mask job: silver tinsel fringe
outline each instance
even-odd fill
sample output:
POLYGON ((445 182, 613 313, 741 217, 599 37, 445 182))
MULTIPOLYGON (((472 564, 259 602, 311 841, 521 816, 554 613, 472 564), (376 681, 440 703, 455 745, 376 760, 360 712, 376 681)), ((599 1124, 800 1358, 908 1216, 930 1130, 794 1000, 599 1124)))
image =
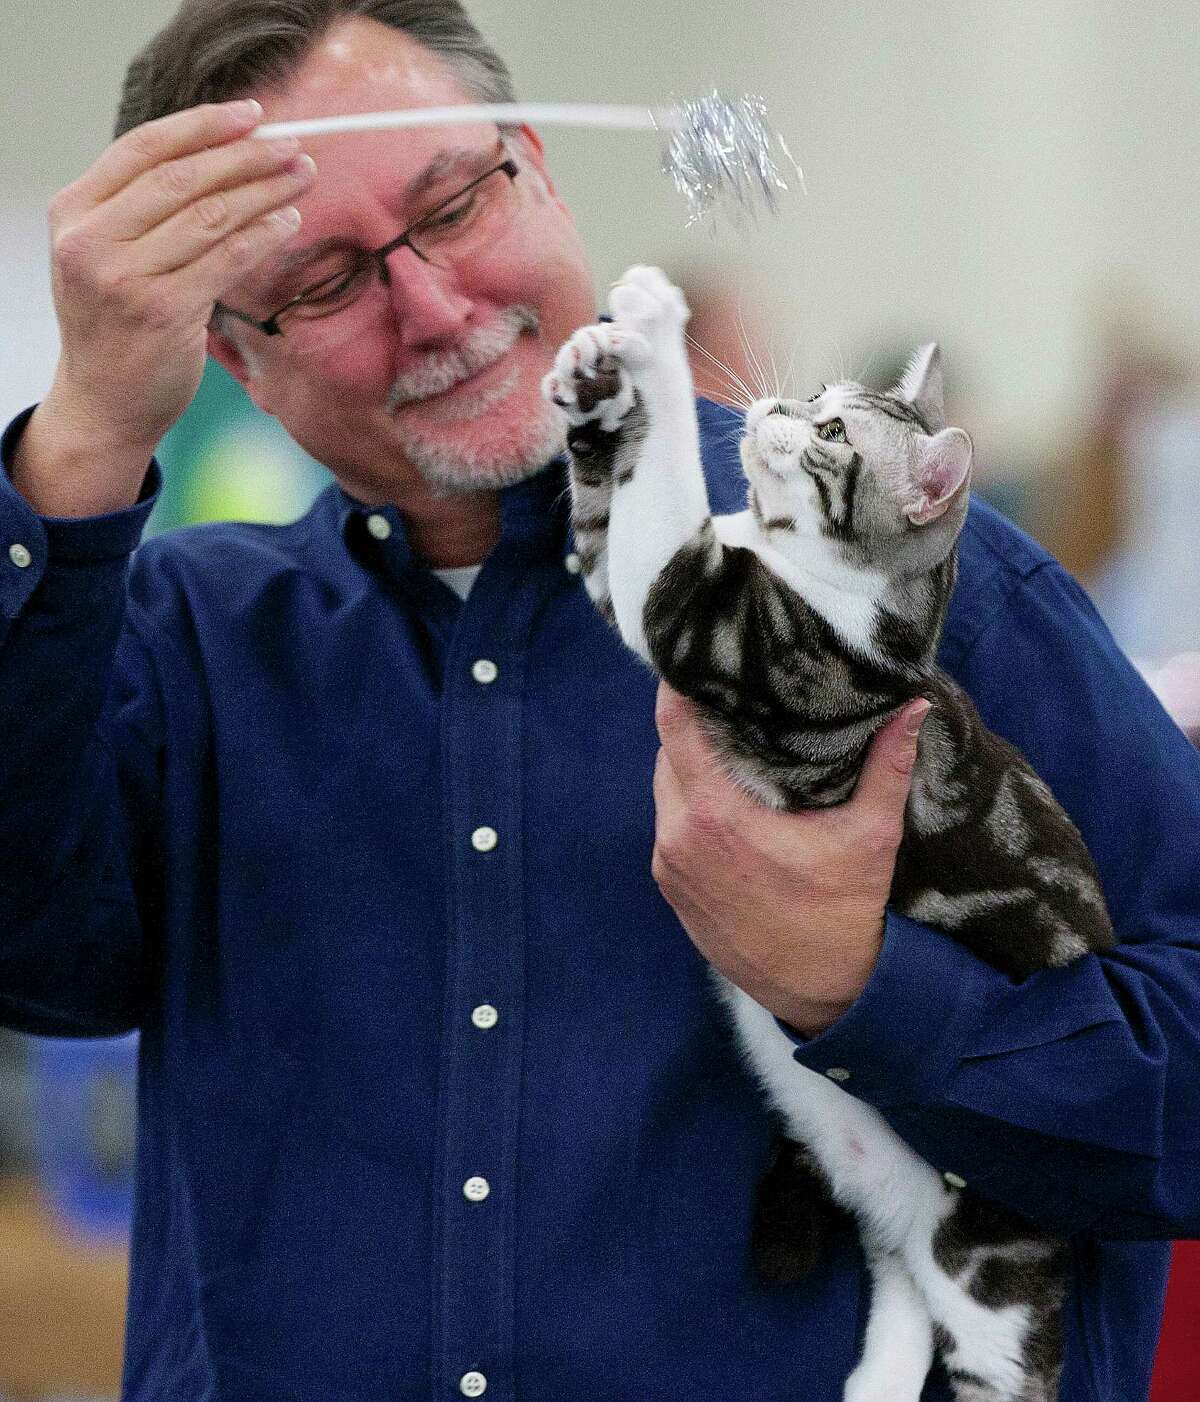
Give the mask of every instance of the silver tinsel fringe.
POLYGON ((689 227, 701 221, 717 207, 734 201, 741 211, 754 214, 761 203, 773 214, 777 213, 777 192, 789 190, 776 161, 776 148, 791 165, 803 189, 803 174, 780 136, 768 125, 764 100, 754 94, 730 99, 714 91, 710 96, 681 103, 676 110, 680 119, 672 134, 661 166, 690 205, 689 227))

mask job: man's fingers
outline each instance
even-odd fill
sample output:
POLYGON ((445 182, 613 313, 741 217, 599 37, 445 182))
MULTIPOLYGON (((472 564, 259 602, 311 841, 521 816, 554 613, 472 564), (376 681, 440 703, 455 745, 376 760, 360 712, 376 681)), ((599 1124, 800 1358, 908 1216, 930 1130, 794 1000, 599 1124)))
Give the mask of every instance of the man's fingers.
POLYGON ((307 183, 314 165, 293 138, 276 143, 264 141, 236 141, 220 148, 167 162, 139 176, 95 213, 103 219, 104 235, 111 240, 131 241, 184 220, 185 226, 205 230, 235 223, 240 208, 257 192, 270 184, 284 191, 299 192, 307 183))
POLYGON ((299 227, 298 216, 290 219, 288 211, 280 210, 254 220, 230 234, 207 253, 172 276, 183 293, 205 303, 221 301, 229 288, 235 285, 251 270, 284 247, 299 227))
POLYGON ((666 815, 681 808, 683 803, 683 792, 666 751, 660 748, 657 754, 654 768, 652 789, 656 808, 656 815, 660 824, 666 815))
POLYGON ((255 103, 236 102, 202 105, 148 122, 131 130, 115 141, 58 200, 64 206, 94 207, 121 191, 140 175, 164 163, 247 135, 261 120, 261 108, 255 103))
POLYGON ((684 791, 700 790, 716 782, 724 786, 730 784, 720 761, 704 733, 694 707, 682 696, 662 681, 657 692, 655 719, 662 745, 670 761, 671 769, 684 791))
POLYGON ((928 701, 922 698, 908 704, 880 730, 872 742, 856 787, 846 809, 846 815, 856 820, 869 820, 899 840, 917 751, 917 738, 922 724, 931 707, 928 701))
MULTIPOLYGON (((254 223, 270 214, 290 207, 312 181, 310 171, 302 171, 259 181, 235 190, 216 193, 179 212, 138 242, 139 270, 150 277, 194 266, 201 269, 201 260, 237 230, 250 231, 254 223)), ((234 259, 234 273, 248 271, 249 264, 239 266, 234 259)), ((295 232, 299 222, 292 221, 290 232, 295 232)), ((281 236, 289 231, 280 225, 281 236)), ((224 284, 217 291, 224 292, 224 284)))

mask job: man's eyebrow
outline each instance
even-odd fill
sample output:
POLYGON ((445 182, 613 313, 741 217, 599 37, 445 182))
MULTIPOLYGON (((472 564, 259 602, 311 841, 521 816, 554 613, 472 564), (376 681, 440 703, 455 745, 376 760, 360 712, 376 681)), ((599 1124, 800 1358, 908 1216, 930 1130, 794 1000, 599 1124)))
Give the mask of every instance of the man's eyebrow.
MULTIPOLYGON (((488 161, 498 153, 449 148, 439 152, 405 185, 400 198, 410 208, 420 196, 460 172, 465 179, 484 170, 488 161)), ((313 244, 284 255, 276 269, 272 272, 266 292, 268 298, 273 294, 283 295, 287 279, 332 251, 353 251, 354 245, 343 235, 334 235, 320 239, 313 244)))
POLYGON ((427 164, 406 186, 403 193, 403 199, 410 204, 427 191, 452 175, 461 174, 467 179, 476 174, 481 174, 489 162, 494 160, 498 154, 495 149, 485 152, 455 148, 447 148, 437 153, 427 164))

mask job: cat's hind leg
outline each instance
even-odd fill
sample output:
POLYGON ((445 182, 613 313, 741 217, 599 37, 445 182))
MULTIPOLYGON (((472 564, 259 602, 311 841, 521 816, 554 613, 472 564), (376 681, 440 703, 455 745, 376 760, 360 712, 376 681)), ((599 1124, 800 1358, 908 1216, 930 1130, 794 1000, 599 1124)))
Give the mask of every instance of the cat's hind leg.
POLYGON ((770 1286, 791 1286, 809 1274, 826 1255, 835 1233, 853 1219, 834 1199, 825 1177, 816 1167, 808 1150, 800 1143, 779 1134, 770 1167, 759 1184, 756 1198, 751 1245, 752 1260, 759 1280, 770 1286))
POLYGON ((1067 1250, 1062 1242, 1041 1233, 1020 1218, 969 1193, 961 1193, 931 1240, 906 1242, 905 1256, 935 1323, 937 1349, 945 1365, 956 1402, 1057 1402, 1062 1359, 1061 1310, 1066 1287, 1067 1250))
POLYGON ((918 1402, 933 1359, 933 1326, 927 1307, 900 1255, 889 1252, 868 1257, 872 1292, 861 1360, 847 1380, 842 1402, 918 1402))

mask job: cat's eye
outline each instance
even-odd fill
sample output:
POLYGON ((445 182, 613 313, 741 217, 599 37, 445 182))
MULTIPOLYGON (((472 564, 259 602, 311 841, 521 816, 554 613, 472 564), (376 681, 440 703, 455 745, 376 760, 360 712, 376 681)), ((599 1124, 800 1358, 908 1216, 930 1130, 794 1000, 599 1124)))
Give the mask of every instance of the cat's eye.
POLYGON ((821 397, 827 390, 827 386, 823 384, 821 390, 808 398, 807 403, 812 403, 821 397))
POLYGON ((847 442, 844 423, 840 418, 836 418, 817 426, 816 431, 819 438, 826 441, 847 442))

